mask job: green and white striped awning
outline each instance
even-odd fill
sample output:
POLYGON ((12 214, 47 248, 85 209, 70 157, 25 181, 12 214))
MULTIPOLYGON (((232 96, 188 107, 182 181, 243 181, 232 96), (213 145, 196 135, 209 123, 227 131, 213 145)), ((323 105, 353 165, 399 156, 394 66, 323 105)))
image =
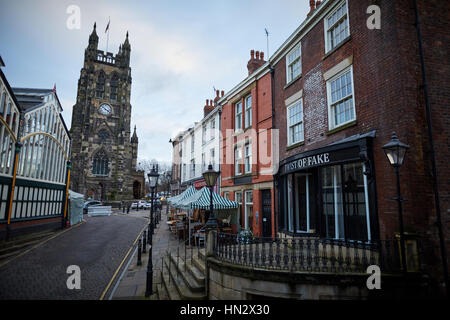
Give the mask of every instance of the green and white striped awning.
MULTIPOLYGON (((177 203, 182 207, 188 209, 210 209, 210 191, 207 187, 203 187, 202 189, 188 198, 186 198, 182 201, 177 203)), ((229 209, 233 209, 238 207, 238 203, 224 198, 217 194, 218 193, 213 192, 213 208, 217 210, 229 209)))
POLYGON ((190 197, 194 194, 198 192, 193 186, 189 186, 184 192, 177 196, 168 198, 168 203, 172 206, 178 207, 180 202, 190 197))

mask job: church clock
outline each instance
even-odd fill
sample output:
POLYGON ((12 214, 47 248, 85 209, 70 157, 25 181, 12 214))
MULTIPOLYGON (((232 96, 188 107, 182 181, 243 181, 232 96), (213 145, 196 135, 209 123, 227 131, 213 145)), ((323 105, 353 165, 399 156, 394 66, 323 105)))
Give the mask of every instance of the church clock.
POLYGON ((99 108, 99 112, 104 115, 110 115, 112 110, 111 106, 107 104, 102 104, 99 108))

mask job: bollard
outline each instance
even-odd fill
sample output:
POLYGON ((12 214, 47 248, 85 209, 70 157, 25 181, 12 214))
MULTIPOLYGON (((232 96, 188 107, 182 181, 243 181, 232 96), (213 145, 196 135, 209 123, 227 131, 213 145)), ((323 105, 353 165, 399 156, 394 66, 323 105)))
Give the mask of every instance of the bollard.
POLYGON ((171 260, 170 253, 169 251, 167 252, 169 263, 169 269, 168 267, 169 271, 169 283, 170 285, 171 275, 170 271, 171 269, 171 260))
POLYGON ((130 206, 127 206, 127 214, 129 214, 130 208, 130 206))
POLYGON ((149 250, 149 254, 147 270, 146 288, 145 297, 148 297, 153 294, 153 271, 152 252, 152 246, 150 246, 149 250))
POLYGON ((142 253, 146 253, 146 246, 147 242, 146 239, 147 239, 146 235, 146 231, 144 229, 143 240, 143 248, 142 253))
POLYGON ((138 257, 137 264, 138 266, 142 265, 141 256, 141 239, 139 239, 138 246, 138 257))
POLYGON ((124 215, 125 213, 125 206, 122 206, 122 209, 124 215))
POLYGON ((178 242, 177 253, 177 268, 176 272, 177 278, 178 280, 179 268, 179 244, 178 242))

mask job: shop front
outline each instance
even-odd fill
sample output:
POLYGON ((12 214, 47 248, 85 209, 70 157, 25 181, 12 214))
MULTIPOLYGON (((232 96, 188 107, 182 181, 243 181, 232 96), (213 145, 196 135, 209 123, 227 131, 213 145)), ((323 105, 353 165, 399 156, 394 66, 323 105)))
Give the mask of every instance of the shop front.
POLYGON ((353 136, 321 148, 300 153, 296 155, 283 160, 280 164, 280 169, 277 177, 279 210, 278 223, 278 231, 293 236, 299 236, 306 233, 324 238, 346 240, 370 241, 378 238, 378 227, 376 201, 375 180, 372 149, 372 141, 375 135, 373 131, 366 134, 353 136))

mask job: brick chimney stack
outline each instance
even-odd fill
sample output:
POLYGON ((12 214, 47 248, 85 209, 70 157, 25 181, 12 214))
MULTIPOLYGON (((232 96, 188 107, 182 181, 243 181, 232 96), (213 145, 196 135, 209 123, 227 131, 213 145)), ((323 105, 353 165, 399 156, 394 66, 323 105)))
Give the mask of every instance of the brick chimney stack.
POLYGON ((251 57, 247 65, 248 70, 248 74, 250 75, 253 73, 267 61, 264 61, 264 53, 259 51, 256 51, 256 59, 255 56, 255 50, 251 50, 250 53, 251 57))
POLYGON ((206 99, 206 105, 204 107, 204 117, 211 112, 214 108, 214 106, 212 100, 206 99))
POLYGON ((216 90, 216 97, 214 99, 214 104, 216 104, 216 103, 220 98, 220 91, 218 90, 216 90))
POLYGON ((309 16, 310 16, 315 9, 316 8, 316 4, 315 0, 310 0, 310 10, 308 14, 306 15, 309 16))

